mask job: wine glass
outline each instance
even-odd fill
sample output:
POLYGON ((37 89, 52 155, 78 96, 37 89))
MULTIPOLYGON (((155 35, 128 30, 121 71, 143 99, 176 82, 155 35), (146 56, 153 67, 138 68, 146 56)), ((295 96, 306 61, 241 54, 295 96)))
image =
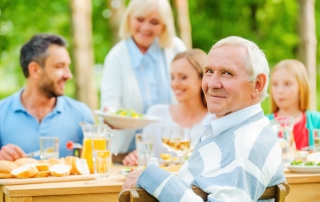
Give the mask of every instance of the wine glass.
POLYGON ((280 145, 282 149, 282 157, 283 165, 286 167, 295 159, 296 149, 294 137, 293 132, 294 122, 294 118, 291 116, 278 116, 270 122, 271 125, 277 134, 280 145))
POLYGON ((147 165, 149 161, 149 160, 152 156, 154 144, 154 137, 152 134, 144 135, 140 134, 136 134, 136 149, 138 157, 138 170, 140 170, 144 169, 147 165))
POLYGON ((178 160, 180 166, 183 162, 183 159, 185 155, 185 154, 190 148, 191 143, 191 139, 190 128, 183 128, 179 126, 175 127, 172 127, 170 131, 170 140, 168 143, 169 147, 175 152, 178 157, 178 160))
POLYGON ((169 167, 174 165, 173 156, 173 152, 174 152, 173 150, 169 145, 170 140, 171 132, 172 127, 175 127, 173 126, 170 126, 166 125, 168 126, 163 126, 162 129, 161 137, 162 139, 162 144, 168 151, 170 155, 170 162, 168 166, 169 166, 169 167))

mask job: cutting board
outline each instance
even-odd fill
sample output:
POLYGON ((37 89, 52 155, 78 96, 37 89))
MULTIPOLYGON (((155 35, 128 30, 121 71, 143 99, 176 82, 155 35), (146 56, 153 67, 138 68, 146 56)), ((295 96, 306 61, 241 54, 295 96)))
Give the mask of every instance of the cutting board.
POLYGON ((40 178, 32 178, 22 179, 14 178, 4 179, 0 179, 0 185, 10 185, 29 184, 50 183, 58 182, 77 181, 82 181, 95 179, 97 177, 93 174, 88 174, 90 175, 74 175, 59 177, 52 176, 40 178))

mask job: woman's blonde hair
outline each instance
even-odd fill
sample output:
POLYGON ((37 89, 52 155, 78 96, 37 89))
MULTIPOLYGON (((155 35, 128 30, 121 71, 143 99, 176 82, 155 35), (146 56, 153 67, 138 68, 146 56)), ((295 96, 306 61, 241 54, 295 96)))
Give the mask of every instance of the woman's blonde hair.
MULTIPOLYGON (((195 48, 181 53, 177 54, 173 60, 174 61, 183 58, 187 59, 188 61, 194 68, 197 72, 200 79, 202 79, 204 72, 204 67, 207 59, 207 55, 203 50, 195 48)), ((207 105, 203 91, 201 89, 201 98, 202 104, 203 104, 205 108, 207 105)))
POLYGON ((175 35, 175 30, 173 16, 170 4, 168 0, 131 0, 126 10, 120 27, 119 34, 121 39, 127 39, 131 37, 130 17, 135 17, 139 16, 144 17, 150 14, 155 9, 157 9, 159 13, 161 22, 163 25, 163 29, 159 37, 159 46, 162 48, 167 48, 173 46, 173 38, 175 35))
MULTIPOLYGON (((291 73, 293 75, 294 75, 298 83, 299 87, 299 108, 301 111, 305 111, 309 109, 310 97, 310 85, 308 79, 308 74, 305 65, 301 62, 297 60, 293 59, 286 59, 288 60, 283 60, 276 64, 274 68, 272 69, 271 74, 271 82, 273 73, 280 69, 284 69, 291 73)), ((280 109, 279 108, 276 104, 272 96, 272 88, 270 88, 271 107, 271 111, 274 113, 278 111, 280 109)))

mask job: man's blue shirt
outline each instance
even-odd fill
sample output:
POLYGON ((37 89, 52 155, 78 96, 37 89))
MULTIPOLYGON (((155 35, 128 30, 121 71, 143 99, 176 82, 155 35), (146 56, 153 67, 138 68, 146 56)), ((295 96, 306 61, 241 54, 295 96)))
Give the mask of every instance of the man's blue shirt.
POLYGON ((21 102, 21 94, 23 90, 22 89, 11 96, 10 96, 0 101, 0 147, 1 147, 7 144, 12 144, 20 146, 24 151, 26 153, 32 152, 40 149, 39 146, 39 137, 46 136, 55 136, 59 138, 59 156, 62 157, 72 155, 72 151, 66 148, 66 143, 69 141, 82 144, 83 138, 83 134, 79 122, 83 121, 90 123, 94 122, 93 116, 90 109, 84 104, 66 96, 58 96, 56 105, 52 111, 46 115, 40 123, 36 118, 27 111, 21 102))

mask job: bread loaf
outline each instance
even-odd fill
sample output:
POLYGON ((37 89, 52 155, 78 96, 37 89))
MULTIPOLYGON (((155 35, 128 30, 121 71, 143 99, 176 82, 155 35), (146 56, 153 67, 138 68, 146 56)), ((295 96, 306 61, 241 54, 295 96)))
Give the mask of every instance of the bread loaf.
POLYGON ((18 159, 14 162, 19 166, 21 166, 27 164, 37 164, 38 162, 39 161, 33 158, 21 158, 19 159, 18 159))
POLYGON ((48 177, 50 175, 50 171, 48 170, 44 171, 39 171, 35 176, 34 174, 33 178, 37 178, 48 177))
POLYGON ((15 177, 11 174, 11 171, 19 167, 18 166, 18 165, 13 162, 4 160, 0 160, 0 178, 11 178, 15 177))
POLYGON ((11 174, 18 178, 28 178, 32 177, 38 173, 39 172, 37 168, 36 168, 34 164, 25 164, 11 171, 11 174))
POLYGON ((64 164, 55 164, 51 166, 50 170, 50 174, 57 177, 67 176, 70 175, 70 167, 68 165, 64 164))
POLYGON ((47 163, 39 163, 35 164, 36 168, 40 171, 48 171, 50 167, 51 166, 47 163))

